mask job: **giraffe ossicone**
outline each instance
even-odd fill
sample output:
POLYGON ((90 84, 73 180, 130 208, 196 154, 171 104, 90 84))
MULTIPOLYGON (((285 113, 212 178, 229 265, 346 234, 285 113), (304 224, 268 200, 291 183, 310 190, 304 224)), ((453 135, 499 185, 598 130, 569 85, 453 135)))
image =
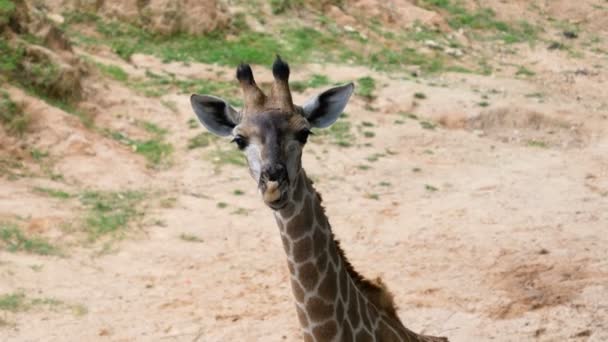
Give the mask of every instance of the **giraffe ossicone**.
POLYGON ((328 341, 447 341, 447 338, 419 335, 404 326, 397 315, 392 297, 381 280, 369 280, 357 273, 349 262, 333 234, 319 196, 301 165, 302 152, 312 127, 326 128, 335 122, 343 111, 354 90, 352 83, 331 88, 312 98, 301 106, 293 104, 289 84, 289 66, 278 55, 272 69, 275 80, 269 97, 257 85, 250 66, 242 63, 237 69, 237 77, 243 91, 244 105, 242 110, 238 111, 220 98, 209 95, 192 95, 191 102, 194 111, 201 122, 209 131, 221 136, 231 136, 239 149, 245 153, 251 175, 256 182, 264 203, 273 210, 287 258, 297 315, 305 341, 323 342, 328 341))

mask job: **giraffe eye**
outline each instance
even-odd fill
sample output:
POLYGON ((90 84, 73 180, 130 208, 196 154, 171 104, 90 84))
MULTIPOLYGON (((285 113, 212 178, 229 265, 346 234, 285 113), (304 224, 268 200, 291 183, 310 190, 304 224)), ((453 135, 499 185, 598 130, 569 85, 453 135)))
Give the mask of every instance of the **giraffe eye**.
POLYGON ((239 135, 235 136, 231 142, 232 142, 236 143, 237 147, 241 150, 245 149, 247 147, 248 143, 246 139, 242 136, 239 135))
POLYGON ((304 129, 299 131, 295 134, 296 141, 297 139, 300 143, 304 144, 306 143, 309 136, 309 135, 313 133, 308 129, 304 129))

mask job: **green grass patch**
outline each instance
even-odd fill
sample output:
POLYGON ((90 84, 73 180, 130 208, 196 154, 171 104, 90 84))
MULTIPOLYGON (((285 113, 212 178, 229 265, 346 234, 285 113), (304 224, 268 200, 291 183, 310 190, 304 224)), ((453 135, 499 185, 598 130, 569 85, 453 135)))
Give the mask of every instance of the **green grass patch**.
POLYGON ((426 94, 425 94, 421 92, 417 92, 415 93, 414 94, 414 98, 417 99, 425 99, 427 98, 426 94))
POLYGON ((322 139, 328 139, 330 143, 342 147, 348 147, 352 146, 353 142, 355 141, 355 137, 351 130, 352 126, 351 123, 345 120, 339 120, 328 128, 319 130, 314 130, 313 138, 317 136, 322 139))
POLYGON ((86 191, 80 197, 80 201, 88 211, 85 217, 85 231, 88 235, 89 241, 94 241, 103 236, 110 234, 123 234, 127 228, 129 223, 135 218, 142 215, 135 207, 144 199, 144 193, 133 191, 114 192, 86 191))
POLYGON ((2 248, 10 252, 23 252, 41 255, 60 255, 60 250, 44 239, 37 237, 30 237, 23 233, 16 225, 8 223, 0 223, 0 244, 2 248))
POLYGON ((437 187, 433 186, 434 185, 425 184, 425 190, 429 191, 430 192, 435 192, 439 190, 437 187))
POLYGON ((301 92, 309 88, 317 88, 328 85, 332 84, 331 80, 327 76, 318 74, 313 74, 308 80, 304 81, 294 81, 290 82, 290 89, 297 92, 301 92))
POLYGON ((183 233, 178 237, 182 240, 188 242, 193 242, 200 243, 204 242, 204 240, 195 235, 183 233))
POLYGON ((527 143, 528 146, 532 147, 543 148, 547 148, 548 146, 549 145, 545 142, 540 140, 529 140, 527 143))
POLYGON ((375 69, 382 70, 389 70, 401 68, 411 65, 419 66, 422 71, 429 73, 434 73, 442 71, 444 68, 444 58, 440 55, 436 53, 431 55, 421 53, 415 48, 406 47, 399 49, 401 50, 384 48, 379 51, 371 53, 369 57, 369 62, 375 69))
POLYGON ((170 156, 173 151, 173 146, 170 144, 163 141, 164 137, 160 134, 158 134, 151 139, 141 140, 132 139, 120 132, 112 131, 108 131, 107 134, 114 139, 126 145, 131 147, 133 151, 145 157, 151 166, 158 166, 170 156))
POLYGON ((529 69, 523 66, 520 66, 516 72, 516 76, 532 77, 532 76, 536 75, 536 73, 529 69))
POLYGON ((0 295, 0 311, 21 312, 29 310, 36 307, 45 307, 53 311, 69 309, 75 316, 82 316, 88 312, 87 308, 81 304, 70 305, 60 300, 53 298, 35 298, 29 299, 23 292, 14 292, 0 295))
POLYGON ((201 124, 200 124, 198 120, 194 118, 189 118, 187 122, 187 125, 189 129, 194 129, 199 128, 201 124))
POLYGON ((0 27, 5 25, 9 23, 9 21, 15 10, 15 6, 13 2, 14 1, 6 0, 0 0, 0 27))
POLYGON ((375 79, 369 76, 364 76, 366 77, 359 78, 357 81, 357 93, 358 95, 363 97, 368 100, 371 100, 375 98, 374 91, 375 93, 376 88, 376 84, 375 79))
POLYGON ((448 15, 448 24, 454 29, 459 29, 464 28, 479 31, 488 31, 494 33, 496 38, 500 39, 507 43, 533 42, 537 38, 538 28, 525 21, 520 21, 514 24, 501 21, 496 19, 496 13, 491 9, 482 7, 471 11, 464 7, 459 1, 449 0, 422 0, 421 3, 428 8, 445 11, 448 15))
POLYGON ((129 76, 121 67, 114 65, 100 63, 96 63, 97 66, 102 73, 103 74, 115 80, 122 82, 127 82, 129 78, 129 76))
POLYGON ((26 296, 22 293, 10 293, 6 294, 0 295, 0 310, 5 311, 17 312, 25 310, 27 306, 26 303, 26 296))
POLYGON ((5 127, 8 132, 19 136, 23 136, 27 130, 31 121, 29 115, 23 112, 22 107, 11 99, 8 93, 4 91, 0 91, 0 123, 5 127))
POLYGON ((202 132, 193 137, 189 139, 187 147, 189 149, 194 149, 201 148, 209 146, 211 142, 218 140, 215 136, 208 132, 202 132))
POLYGON ((245 157, 242 151, 241 151, 236 148, 222 149, 217 145, 216 148, 210 151, 207 156, 215 166, 219 169, 225 165, 246 166, 247 164, 245 157))
POLYGON ((44 194, 49 196, 52 197, 60 199, 67 199, 71 197, 72 196, 68 193, 60 190, 42 187, 34 187, 33 190, 38 193, 44 194))
POLYGON ((428 121, 420 121, 420 126, 424 129, 430 130, 434 130, 437 126, 436 124, 428 121))

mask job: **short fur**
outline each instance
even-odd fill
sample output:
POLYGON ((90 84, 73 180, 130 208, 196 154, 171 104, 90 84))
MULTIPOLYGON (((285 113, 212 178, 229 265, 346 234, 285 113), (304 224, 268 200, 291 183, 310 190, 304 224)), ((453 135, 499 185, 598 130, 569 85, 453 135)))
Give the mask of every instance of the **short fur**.
POLYGON ((277 79, 281 80, 282 81, 288 81, 290 73, 289 65, 281 59, 279 55, 277 55, 272 67, 273 76, 277 79))
POLYGON ((236 75, 237 79, 241 82, 245 82, 251 84, 255 84, 255 82, 252 70, 249 64, 246 64, 242 63, 238 66, 236 75))
MULTIPOLYGON (((340 245, 340 242, 334 236, 333 231, 330 226, 331 235, 336 245, 338 252, 345 264, 345 268, 355 283, 358 289, 364 293, 365 295, 374 305, 378 309, 401 324, 400 318, 397 316, 396 307, 394 303, 393 296, 383 282, 379 277, 374 280, 369 280, 356 271, 346 256, 340 245)), ((322 198, 320 193, 315 190, 319 203, 322 203, 322 198)), ((321 204, 321 208, 325 213, 325 208, 321 204)))

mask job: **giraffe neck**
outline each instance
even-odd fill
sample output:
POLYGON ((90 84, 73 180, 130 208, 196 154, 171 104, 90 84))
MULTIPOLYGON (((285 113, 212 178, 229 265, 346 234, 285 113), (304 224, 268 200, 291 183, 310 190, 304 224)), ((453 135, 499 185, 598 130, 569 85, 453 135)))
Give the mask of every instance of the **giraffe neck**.
POLYGON ((312 186, 312 182, 307 178, 305 172, 301 170, 292 191, 291 201, 282 209, 274 212, 287 256, 293 293, 295 298, 297 312, 304 336, 304 341, 347 341, 353 338, 372 341, 378 340, 397 341, 422 341, 418 335, 406 329, 394 314, 394 318, 376 306, 377 302, 370 295, 380 295, 384 287, 374 285, 356 273, 345 258, 333 236, 330 225, 321 204, 321 199, 312 186))

